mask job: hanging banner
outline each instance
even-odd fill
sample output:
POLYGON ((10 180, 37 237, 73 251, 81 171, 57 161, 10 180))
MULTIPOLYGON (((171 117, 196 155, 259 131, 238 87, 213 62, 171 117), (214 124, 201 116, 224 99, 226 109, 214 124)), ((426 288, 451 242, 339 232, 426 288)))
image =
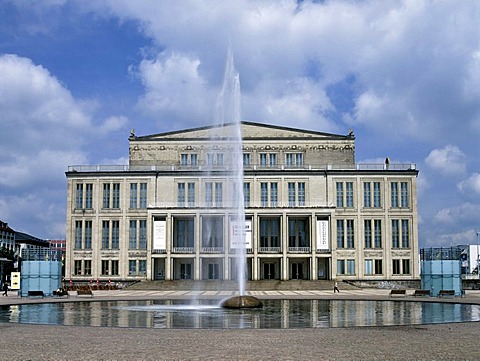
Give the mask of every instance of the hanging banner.
POLYGON ((230 219, 230 248, 233 249, 242 249, 240 248, 251 249, 252 247, 252 220, 246 220, 243 222, 230 219))
POLYGON ((316 229, 317 237, 316 242, 317 246, 316 249, 319 250, 329 250, 329 233, 328 220, 317 220, 317 225, 316 229))
POLYGON ((154 220, 154 224, 153 249, 156 250, 165 250, 166 248, 166 221, 164 220, 154 220))

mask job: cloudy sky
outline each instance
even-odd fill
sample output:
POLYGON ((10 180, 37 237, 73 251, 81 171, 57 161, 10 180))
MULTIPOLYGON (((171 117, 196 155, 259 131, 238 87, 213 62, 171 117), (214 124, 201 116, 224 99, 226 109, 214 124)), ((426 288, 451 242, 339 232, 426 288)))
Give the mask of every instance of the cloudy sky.
POLYGON ((177 1, 131 0, 0 0, 0 218, 13 228, 46 239, 65 239, 66 170, 69 165, 90 164, 128 164, 128 132, 135 127, 137 136, 212 124, 215 99, 220 90, 227 51, 230 42, 241 78, 243 119, 255 122, 297 127, 346 135, 351 127, 356 134, 356 162, 382 162, 388 155, 393 163, 415 163, 420 171, 418 205, 420 215, 419 234, 421 247, 476 243, 476 232, 480 230, 480 28, 480 1, 385 1, 203 0, 177 1))

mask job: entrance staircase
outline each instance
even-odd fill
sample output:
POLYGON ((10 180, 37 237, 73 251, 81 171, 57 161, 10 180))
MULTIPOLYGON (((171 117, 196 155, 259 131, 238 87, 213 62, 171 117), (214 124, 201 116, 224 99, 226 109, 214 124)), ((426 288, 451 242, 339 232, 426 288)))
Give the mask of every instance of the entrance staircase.
MULTIPOLYGON (((128 290, 161 290, 165 291, 186 290, 219 291, 220 290, 233 291, 238 290, 238 283, 234 281, 212 280, 197 281, 189 280, 176 280, 172 281, 141 281, 128 286, 128 290)), ((245 287, 246 291, 284 291, 307 290, 333 290, 334 281, 328 280, 311 281, 307 280, 291 280, 287 281, 273 280, 262 280, 258 281, 247 281, 245 287)), ((339 282, 339 288, 344 290, 351 289, 359 289, 351 284, 343 282, 339 282)))

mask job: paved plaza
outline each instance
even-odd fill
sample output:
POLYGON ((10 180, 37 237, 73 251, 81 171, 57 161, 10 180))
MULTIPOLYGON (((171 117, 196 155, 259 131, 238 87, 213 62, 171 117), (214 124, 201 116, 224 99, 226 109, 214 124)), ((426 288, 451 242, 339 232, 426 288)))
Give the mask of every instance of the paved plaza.
MULTIPOLYGON (((480 326, 478 322, 429 325, 342 328, 314 329, 244 329, 240 330, 224 329, 194 329, 178 330, 61 326, 14 324, 0 324, 0 345, 2 352, 0 359, 5 360, 352 360, 480 360, 480 352, 478 345, 480 326)), ((42 298, 19 298, 13 293, 0 299, 0 305, 39 302, 62 302, 145 299, 178 299, 196 297, 230 296, 235 292, 227 291, 140 291, 119 290, 115 291, 94 291, 94 298, 77 297, 73 295, 68 299, 42 298)), ((253 291, 248 293, 260 298, 368 299, 391 300, 388 290, 366 289, 362 290, 346 290, 334 295, 332 291, 253 291)), ((467 291, 465 297, 452 299, 423 298, 416 301, 460 302, 480 304, 480 291, 467 291)), ((407 297, 394 299, 411 301, 413 290, 407 292, 407 297)))

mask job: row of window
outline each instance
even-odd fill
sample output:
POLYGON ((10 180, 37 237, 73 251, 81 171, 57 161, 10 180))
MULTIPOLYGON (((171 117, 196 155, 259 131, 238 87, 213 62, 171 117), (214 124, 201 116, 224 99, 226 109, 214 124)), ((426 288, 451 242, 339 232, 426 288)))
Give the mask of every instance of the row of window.
MULTIPOLYGON (((254 162, 252 153, 242 153, 244 167, 249 167, 253 165, 253 163, 260 165, 262 167, 274 167, 279 165, 279 154, 272 152, 263 152, 258 154, 258 158, 256 162, 254 162)), ((283 164, 288 167, 300 167, 304 165, 304 153, 294 152, 296 153, 285 153, 284 163, 283 164)), ((205 163, 208 166, 213 166, 220 167, 225 165, 226 161, 224 153, 218 152, 210 152, 206 154, 205 163)), ((180 166, 195 167, 199 165, 199 158, 197 153, 182 153, 180 156, 180 166)), ((232 163, 236 164, 235 159, 232 163)))
MULTIPOLYGON (((259 231, 260 249, 264 248, 281 250, 281 217, 266 218, 262 216, 259 221, 259 231)), ((173 224, 173 248, 193 248, 195 241, 195 217, 175 217, 173 224)), ((224 229, 224 218, 220 216, 212 216, 210 217, 202 217, 202 247, 223 247, 224 229)), ((309 218, 288 217, 288 237, 289 247, 310 247, 309 218)), ((364 219, 364 249, 383 249, 382 219, 364 219)), ((336 219, 337 249, 355 249, 355 221, 351 219, 336 219)), ((410 221, 406 219, 391 219, 391 248, 410 248, 410 221)), ((119 249, 120 227, 120 221, 116 220, 102 220, 101 249, 119 249)), ((147 249, 147 220, 129 220, 129 249, 147 249)), ((75 222, 75 249, 92 249, 92 220, 80 220, 75 222)))
MULTIPOLYGON (((120 209, 120 183, 103 183, 102 202, 102 209, 120 209)), ((76 184, 75 203, 75 209, 93 209, 93 183, 79 183, 76 184)), ((130 190, 129 207, 132 209, 147 209, 147 183, 130 183, 130 190)))
MULTIPOLYGON (((409 191, 408 182, 400 182, 392 181, 390 184, 390 204, 391 208, 409 208, 409 191)), ((381 182, 363 182, 363 208, 382 208, 382 199, 381 182)), ((354 195, 354 182, 346 181, 344 182, 336 182, 336 206, 339 208, 355 208, 354 195)))
MULTIPOLYGON (((147 249, 147 220, 130 220, 129 225, 129 249, 133 250, 136 249, 147 249)), ((120 221, 116 220, 103 220, 102 223, 101 249, 119 249, 120 227, 120 221)), ((85 221, 75 221, 75 249, 92 249, 92 222, 90 219, 85 221)))
MULTIPOLYGON (((101 276, 119 276, 119 260, 101 260, 101 276)), ((74 260, 74 275, 92 276, 92 260, 74 260)), ((128 263, 130 276, 144 276, 146 273, 146 267, 147 263, 146 260, 129 260, 128 263)))
MULTIPOLYGON (((364 259, 364 275, 382 275, 384 271, 383 270, 383 259, 364 259)), ((392 275, 410 275, 410 259, 392 259, 392 275)), ((337 275, 356 275, 355 266, 355 259, 347 259, 345 260, 337 260, 337 275)))

